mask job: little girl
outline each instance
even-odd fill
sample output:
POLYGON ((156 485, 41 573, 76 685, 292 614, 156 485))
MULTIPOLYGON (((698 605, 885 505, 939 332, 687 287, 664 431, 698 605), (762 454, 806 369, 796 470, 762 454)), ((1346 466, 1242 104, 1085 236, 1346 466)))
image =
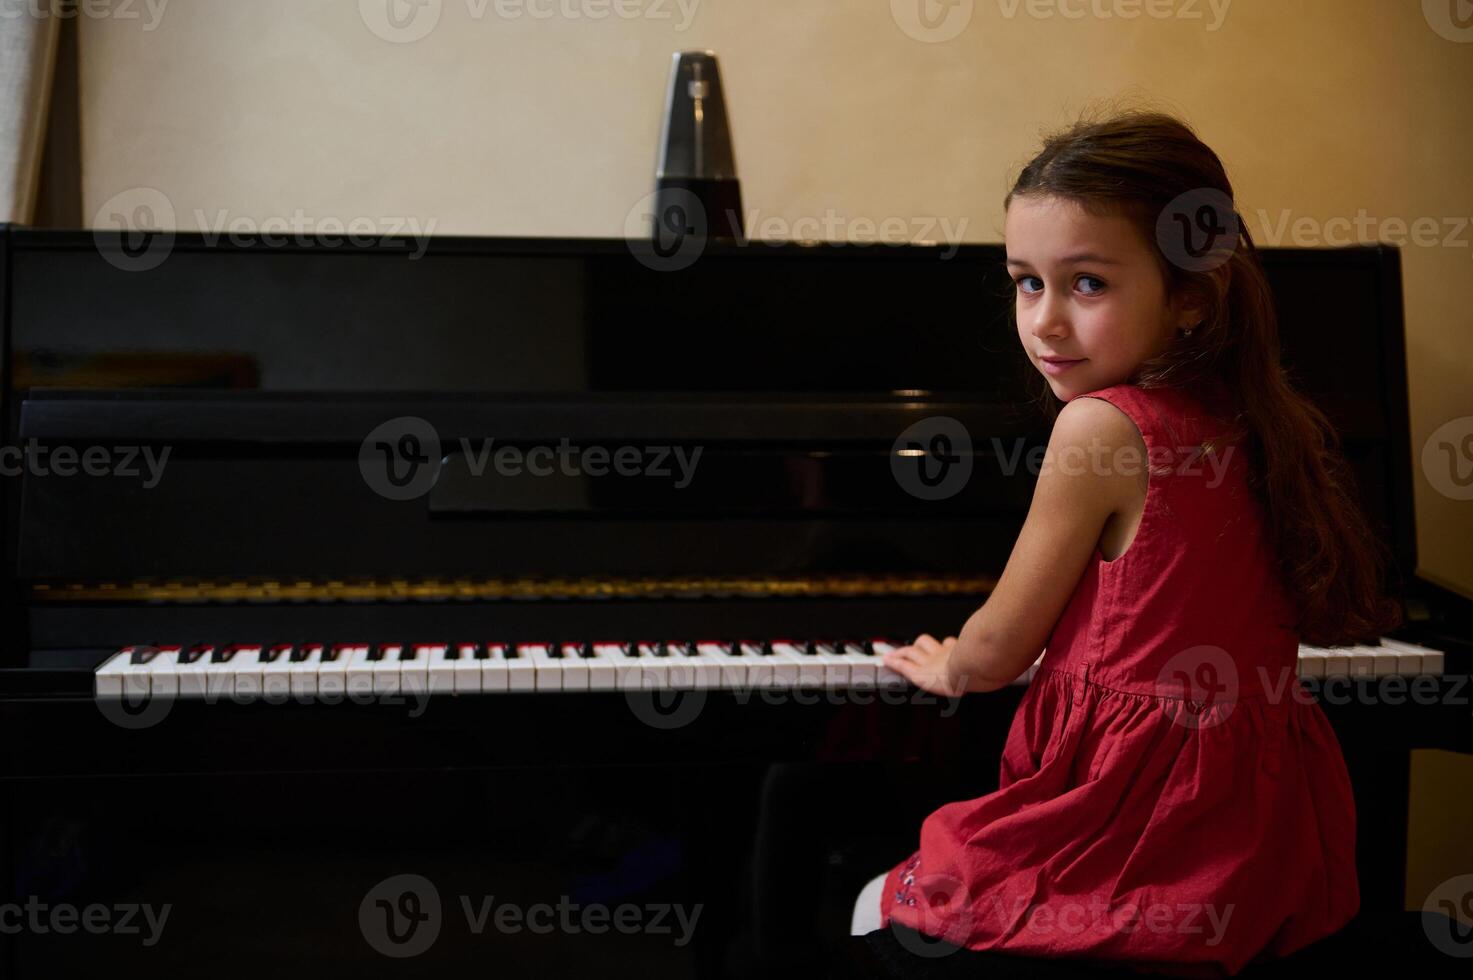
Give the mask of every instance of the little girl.
POLYGON ((1029 513, 996 589, 953 638, 922 637, 886 656, 886 664, 925 690, 947 695, 998 690, 1045 653, 1008 731, 997 792, 942 806, 922 823, 917 851, 864 888, 854 910, 856 935, 894 923, 914 945, 1073 959, 1188 976, 1230 976, 1255 959, 1280 957, 1340 929, 1358 912, 1354 801, 1339 743, 1318 704, 1304 696, 1296 678, 1297 646, 1373 641, 1398 622, 1380 587, 1384 559, 1351 497, 1333 432, 1320 412, 1290 387, 1281 368, 1272 298, 1251 238, 1238 217, 1222 163, 1185 124, 1166 115, 1136 112, 1079 124, 1049 139, 1006 197, 1005 238, 1019 341, 1062 407, 1058 412, 1029 513))

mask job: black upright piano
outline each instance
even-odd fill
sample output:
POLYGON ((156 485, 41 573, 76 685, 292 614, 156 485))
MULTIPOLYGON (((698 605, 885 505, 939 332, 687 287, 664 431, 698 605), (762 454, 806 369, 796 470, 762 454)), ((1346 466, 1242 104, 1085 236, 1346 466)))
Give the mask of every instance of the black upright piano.
MULTIPOLYGON (((0 975, 412 975, 478 968, 509 976, 817 976, 861 882, 910 853, 920 819, 938 804, 995 789, 999 749, 1029 673, 1004 691, 949 702, 912 690, 877 665, 886 645, 955 632, 1000 575, 1032 495, 1028 456, 1046 443, 1050 423, 1008 317, 1011 290, 998 245, 709 244, 694 261, 669 263, 621 240, 437 238, 414 250, 401 241, 284 243, 0 228, 4 436, 0 677, 0 866, 18 930, 0 928, 0 975), (573 923, 541 931, 534 910, 565 908, 573 923)), ((1335 422, 1367 509, 1397 563, 1392 588, 1408 623, 1382 642, 1311 661, 1374 694, 1388 677, 1430 676, 1439 691, 1468 663, 1457 599, 1417 579, 1398 251, 1390 248, 1266 251, 1282 318, 1284 363, 1335 422)), ((1408 750, 1419 745, 1467 745, 1456 708, 1362 696, 1327 704, 1357 784, 1364 910, 1401 909, 1408 750)))

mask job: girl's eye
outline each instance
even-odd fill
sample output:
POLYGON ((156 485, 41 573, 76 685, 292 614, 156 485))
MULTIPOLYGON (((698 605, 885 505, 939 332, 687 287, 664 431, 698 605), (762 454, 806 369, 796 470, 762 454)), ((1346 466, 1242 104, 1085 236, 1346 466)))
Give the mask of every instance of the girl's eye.
POLYGON ((1097 277, 1086 275, 1079 278, 1078 283, 1083 284, 1087 283, 1091 284, 1091 288, 1085 290, 1086 295, 1093 295, 1103 291, 1105 287, 1105 283, 1097 277))
POLYGON ((1021 276, 1014 280, 1015 284, 1021 292, 1030 294, 1038 290, 1028 288, 1025 283, 1032 282, 1039 282, 1039 287, 1041 290, 1041 281, 1037 276, 1021 276))

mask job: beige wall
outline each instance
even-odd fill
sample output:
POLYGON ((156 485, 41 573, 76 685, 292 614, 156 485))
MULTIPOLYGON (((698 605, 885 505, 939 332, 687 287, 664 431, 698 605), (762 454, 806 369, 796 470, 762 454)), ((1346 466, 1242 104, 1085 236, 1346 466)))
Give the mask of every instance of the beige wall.
MULTIPOLYGON (((798 233, 864 236, 850 221, 897 219, 912 236, 998 242, 1006 182, 1036 146, 1037 135, 1100 96, 1144 97, 1184 114, 1226 161, 1253 231, 1268 244, 1285 214, 1292 221, 1280 244, 1317 245, 1365 212, 1366 237, 1397 238, 1392 220, 1433 219, 1439 241, 1473 212, 1473 35, 1458 41, 1446 0, 960 0, 942 23, 945 40, 926 41, 911 0, 639 0, 443 0, 425 0, 407 33, 435 24, 420 40, 398 42, 378 0, 134 0, 108 16, 81 19, 85 214, 106 216, 155 188, 180 229, 219 223, 331 219, 446 233, 600 236, 622 234, 632 209, 651 188, 664 84, 673 50, 710 47, 721 56, 746 204, 769 237, 798 233)), ((1465 224, 1455 245, 1408 244, 1404 256, 1414 445, 1454 419, 1473 433, 1473 230, 1465 224)), ((1423 572, 1473 592, 1473 503, 1441 492, 1419 471, 1417 505, 1423 572)))

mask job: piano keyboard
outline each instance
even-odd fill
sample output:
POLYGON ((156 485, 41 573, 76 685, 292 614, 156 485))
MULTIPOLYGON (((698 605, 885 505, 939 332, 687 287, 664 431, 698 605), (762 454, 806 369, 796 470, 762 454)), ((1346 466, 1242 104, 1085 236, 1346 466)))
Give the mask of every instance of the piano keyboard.
MULTIPOLYGON (((908 681, 882 665, 882 656, 903 641, 875 639, 860 641, 774 640, 657 642, 503 643, 367 643, 241 644, 128 647, 108 659, 95 673, 96 698, 178 697, 182 699, 277 700, 307 696, 355 696, 659 689, 846 688, 906 688, 908 681)), ((1441 676, 1443 652, 1385 637, 1379 645, 1333 648, 1299 647, 1298 674, 1304 678, 1441 676)), ((1042 656, 1012 683, 1024 687, 1038 670, 1042 656)))

